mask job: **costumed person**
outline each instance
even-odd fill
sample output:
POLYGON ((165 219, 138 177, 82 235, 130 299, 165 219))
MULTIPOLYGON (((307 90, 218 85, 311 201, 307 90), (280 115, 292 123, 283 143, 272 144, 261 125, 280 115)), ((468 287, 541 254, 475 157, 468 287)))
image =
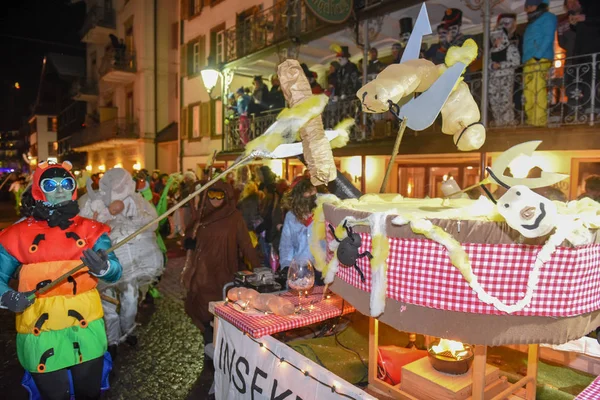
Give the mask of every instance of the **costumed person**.
MULTIPOLYGON (((406 47, 411 34, 413 29, 413 23, 412 18, 408 17, 404 17, 399 20, 399 26, 400 30, 399 35, 399 43, 394 43, 392 46, 392 50, 393 64, 400 64, 401 60, 404 50, 406 47)), ((420 57, 424 57, 423 53, 420 57)))
MULTIPOLYGON (((127 243, 115 250, 115 252, 121 263, 123 271, 121 281, 101 284, 99 288, 106 297, 119 300, 119 308, 109 300, 103 299, 102 304, 104 310, 109 349, 112 355, 116 355, 117 346, 124 341, 133 346, 137 343, 137 338, 133 333, 136 326, 135 318, 137 314, 140 291, 144 297, 151 283, 163 272, 164 258, 158 246, 155 234, 156 226, 138 235, 127 243)), ((118 243, 157 217, 155 207, 135 191, 135 182, 129 172, 121 168, 113 168, 105 173, 99 183, 99 193, 88 193, 88 201, 81 211, 82 216, 96 218, 99 222, 106 223, 111 229, 110 238, 114 243, 118 243)))
POLYGON ((437 26, 438 43, 432 44, 427 50, 424 55, 424 58, 430 61, 436 65, 444 64, 445 59, 448 48, 448 31, 444 23, 437 26))
MULTIPOLYGON (((292 260, 301 261, 309 261, 314 264, 315 260, 310 251, 309 244, 309 239, 312 231, 313 217, 313 210, 316 208, 317 190, 310 180, 305 178, 300 178, 294 182, 290 190, 284 197, 283 203, 285 209, 289 210, 285 216, 279 247, 279 257, 281 268, 284 269, 290 266, 292 260)), ((316 276, 316 281, 321 282, 320 276, 316 276)), ((314 271, 318 275, 319 271, 314 271)))
POLYGON ((520 55, 522 52, 522 40, 521 36, 517 32, 517 15, 514 13, 503 13, 498 16, 497 20, 496 29, 506 29, 509 41, 516 47, 520 55))
POLYGON ((340 68, 340 64, 336 61, 332 61, 330 64, 327 76, 327 88, 324 93, 330 97, 331 97, 336 95, 337 91, 337 72, 340 68))
POLYGON ((341 100, 348 98, 350 99, 354 97, 356 92, 361 86, 361 77, 357 66, 348 59, 351 57, 347 46, 341 46, 336 53, 340 67, 337 71, 336 96, 339 96, 341 100))
POLYGON ((233 281, 235 273, 246 268, 244 261, 239 257, 240 253, 254 269, 260 266, 260 262, 251 242, 247 227, 241 214, 232 202, 233 196, 233 188, 228 184, 222 181, 218 181, 205 192, 206 200, 199 203, 204 207, 198 211, 197 228, 194 235, 194 224, 190 224, 184 243, 185 250, 193 250, 192 261, 188 267, 182 273, 182 281, 187 292, 185 303, 185 311, 191 318, 193 322, 203 333, 205 343, 212 343, 212 330, 210 323, 212 316, 208 309, 209 302, 223 300, 223 285, 233 281))
POLYGON ((249 106, 251 102, 251 97, 244 93, 244 88, 240 87, 236 92, 236 96, 238 119, 239 122, 238 127, 239 131, 239 135, 241 142, 245 145, 250 141, 249 128, 249 106))
POLYGON ((502 28, 491 33, 491 43, 490 58, 491 56, 489 90, 490 96, 489 100, 494 120, 495 126, 506 126, 512 124, 514 120, 513 92, 515 76, 515 69, 520 63, 520 56, 517 46, 509 40, 508 34, 506 30, 502 28))
POLYGON ((382 71, 385 67, 386 66, 382 63, 381 63, 378 57, 378 51, 375 47, 371 47, 369 50, 369 59, 367 69, 367 74, 370 75, 375 75, 382 71))
POLYGON ((24 190, 26 186, 26 182, 24 177, 17 177, 11 184, 9 188, 9 192, 13 193, 15 200, 15 212, 20 216, 21 201, 22 195, 24 190))
POLYGON ((548 10, 548 0, 525 0, 525 11, 527 12, 528 22, 523 39, 523 48, 522 61, 524 65, 523 72, 525 107, 526 121, 529 125, 538 126, 545 126, 547 121, 547 86, 548 72, 551 67, 554 56, 554 42, 557 25, 557 17, 548 10))
POLYGON ((16 313, 17 351, 20 363, 26 371, 22 383, 29 392, 31 399, 70 399, 72 395, 77 399, 99 399, 102 388, 108 388, 108 374, 113 364, 107 350, 107 341, 100 297, 96 288, 98 281, 115 282, 121 277, 121 266, 114 253, 105 252, 111 247, 108 226, 79 216, 76 181, 71 172, 72 166, 68 161, 60 164, 40 162, 34 172, 31 189, 27 190, 23 208, 26 218, 4 230, 0 235, 0 306, 16 313), (86 266, 47 292, 31 299, 32 294, 80 264, 82 260, 86 266), (17 291, 12 290, 7 284, 20 266, 17 291))

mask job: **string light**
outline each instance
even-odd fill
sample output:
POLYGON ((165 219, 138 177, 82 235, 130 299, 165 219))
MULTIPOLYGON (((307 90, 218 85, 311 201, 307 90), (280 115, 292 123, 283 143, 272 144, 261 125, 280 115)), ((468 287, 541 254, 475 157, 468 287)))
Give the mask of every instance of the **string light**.
POLYGON ((246 332, 244 332, 244 335, 257 344, 264 350, 262 351, 267 351, 279 361, 281 366, 287 364, 294 368, 305 376, 310 378, 316 382, 330 389, 331 389, 332 393, 335 393, 341 397, 342 397, 354 400, 358 400, 356 398, 346 394, 339 392, 335 382, 331 384, 322 381, 316 377, 310 374, 310 373, 307 369, 305 370, 295 365, 289 361, 284 358, 279 356, 271 350, 262 342, 256 339, 246 332))

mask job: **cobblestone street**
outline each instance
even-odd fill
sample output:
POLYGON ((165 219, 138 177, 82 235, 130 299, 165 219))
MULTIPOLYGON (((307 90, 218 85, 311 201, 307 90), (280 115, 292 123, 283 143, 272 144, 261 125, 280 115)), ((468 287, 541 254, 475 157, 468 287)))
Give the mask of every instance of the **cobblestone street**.
MULTIPOLYGON (((202 336, 183 310, 183 300, 184 293, 179 283, 179 278, 185 259, 183 252, 178 250, 171 250, 166 270, 158 287, 162 297, 154 300, 154 304, 141 307, 138 316, 139 327, 137 331, 138 343, 135 349, 124 343, 120 346, 111 381, 111 390, 104 395, 103 399, 110 400, 149 399, 166 400, 209 399, 208 393, 212 380, 212 365, 201 375, 204 366, 202 336)), ((14 314, 5 310, 0 310, 0 393, 2 398, 14 400, 24 400, 28 398, 25 390, 19 385, 24 372, 17 359, 15 341, 14 314)), ((1 213, 1 222, 10 221, 5 213, 1 213)), ((177 243, 169 243, 169 249, 177 249, 177 243)), ((3 212, 7 203, 0 203, 3 212)))

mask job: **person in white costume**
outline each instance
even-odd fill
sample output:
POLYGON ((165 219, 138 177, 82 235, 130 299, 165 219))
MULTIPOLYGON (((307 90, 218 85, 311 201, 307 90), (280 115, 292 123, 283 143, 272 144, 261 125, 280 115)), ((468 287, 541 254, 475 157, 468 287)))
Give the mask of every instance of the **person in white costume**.
MULTIPOLYGON (((122 278, 116 283, 99 287, 105 297, 102 301, 104 310, 104 316, 108 339, 109 350, 115 356, 117 345, 125 341, 131 345, 135 345, 138 339, 132 334, 136 326, 135 319, 137 312, 140 289, 145 291, 155 278, 161 274, 164 267, 164 258, 158 246, 155 234, 156 225, 145 231, 123 246, 114 251, 123 266, 122 278), (107 299, 119 299, 118 307, 107 299)), ((103 222, 111 227, 110 236, 112 243, 118 243, 137 230, 157 217, 156 209, 135 190, 135 182, 129 172, 121 168, 115 168, 106 172, 99 183, 99 191, 93 191, 89 184, 86 202, 81 211, 81 215, 103 222)))

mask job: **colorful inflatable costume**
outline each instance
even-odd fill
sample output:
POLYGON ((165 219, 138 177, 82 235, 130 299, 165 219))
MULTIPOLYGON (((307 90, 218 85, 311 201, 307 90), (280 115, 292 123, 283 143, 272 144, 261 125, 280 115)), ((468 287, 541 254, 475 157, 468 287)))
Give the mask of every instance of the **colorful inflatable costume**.
POLYGON ((61 164, 49 164, 43 161, 34 172, 31 192, 34 204, 27 218, 4 230, 0 235, 0 305, 16 312, 17 350, 19 361, 27 372, 24 381, 29 381, 35 394, 38 388, 43 398, 63 398, 60 394, 72 395, 80 393, 82 398, 93 398, 100 395, 100 383, 103 377, 104 363, 107 344, 101 301, 96 286, 99 278, 106 281, 117 281, 121 274, 121 266, 113 253, 107 255, 102 252, 112 246, 108 234, 110 230, 106 225, 78 216, 76 184, 68 162, 61 164), (103 254, 97 268, 85 267, 54 288, 32 300, 28 299, 32 292, 45 286, 63 274, 80 264, 88 249, 103 254), (7 284, 20 265, 18 292, 13 291, 7 284), (55 204, 46 195, 52 191, 72 198, 55 204))

